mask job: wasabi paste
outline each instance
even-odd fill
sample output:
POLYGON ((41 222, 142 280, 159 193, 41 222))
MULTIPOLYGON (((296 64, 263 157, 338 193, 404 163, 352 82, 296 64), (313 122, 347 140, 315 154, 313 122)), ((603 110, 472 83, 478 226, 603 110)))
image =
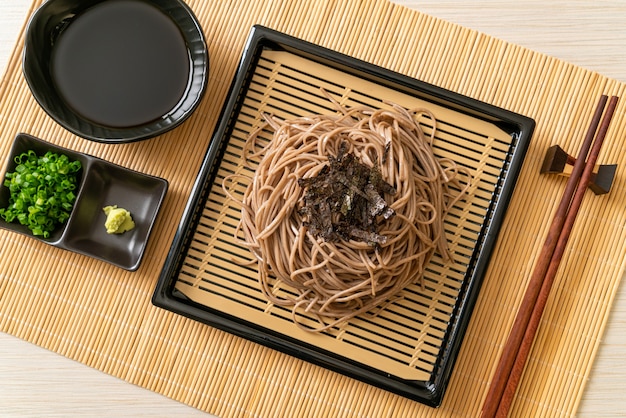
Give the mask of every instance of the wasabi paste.
POLYGON ((105 227, 108 234, 121 234, 131 230, 136 226, 129 211, 125 209, 116 207, 117 205, 103 207, 103 211, 107 216, 105 223, 105 227))

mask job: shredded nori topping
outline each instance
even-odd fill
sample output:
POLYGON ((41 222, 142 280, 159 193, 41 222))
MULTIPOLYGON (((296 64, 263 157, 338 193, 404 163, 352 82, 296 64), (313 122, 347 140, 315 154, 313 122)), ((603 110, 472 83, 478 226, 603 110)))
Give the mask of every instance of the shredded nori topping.
POLYGON ((303 205, 298 212, 306 219, 304 223, 312 235, 328 242, 335 242, 342 239, 366 242, 373 246, 384 244, 388 238, 378 233, 382 223, 396 214, 384 199, 384 195, 395 195, 396 189, 383 179, 378 166, 370 167, 360 162, 354 154, 346 152, 346 145, 342 143, 337 157, 328 156, 329 163, 314 177, 298 179, 299 185, 305 189, 303 205))

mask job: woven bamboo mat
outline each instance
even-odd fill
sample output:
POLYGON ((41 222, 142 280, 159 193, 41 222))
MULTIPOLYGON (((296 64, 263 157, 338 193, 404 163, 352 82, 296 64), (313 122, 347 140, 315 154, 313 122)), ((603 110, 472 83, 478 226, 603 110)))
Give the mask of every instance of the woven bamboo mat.
MULTIPOLYGON (((13 138, 19 131, 138 170, 168 179, 170 187, 139 271, 129 272, 89 258, 50 247, 23 236, 0 230, 0 329, 105 372, 219 416, 340 416, 397 417, 478 415, 492 375, 564 185, 563 177, 538 175, 546 148, 555 143, 576 154, 600 94, 625 96, 625 85, 569 64, 381 0, 255 1, 189 0, 207 35, 212 67, 206 98, 191 119, 174 131, 149 141, 122 145, 95 144, 76 137, 60 128, 34 103, 20 70, 22 42, 18 42, 0 87, 0 155, 3 166, 13 138), (152 306, 150 299, 232 78, 251 25, 258 23, 379 65, 534 118, 538 125, 441 408, 433 409, 152 306)), ((619 165, 612 192, 603 196, 587 194, 573 232, 512 410, 512 417, 575 415, 622 274, 626 252, 625 152, 621 145, 626 102, 620 101, 599 162, 619 165)))

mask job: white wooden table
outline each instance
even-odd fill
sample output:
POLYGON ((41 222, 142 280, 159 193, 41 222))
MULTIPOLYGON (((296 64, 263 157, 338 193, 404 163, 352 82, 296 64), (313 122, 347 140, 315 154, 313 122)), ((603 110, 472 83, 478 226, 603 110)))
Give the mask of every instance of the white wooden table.
MULTIPOLYGON (((395 0, 400 3, 427 13, 564 60, 613 78, 626 82, 626 0, 425 0, 419 1, 395 0)), ((105 417, 135 417, 210 416, 199 411, 115 378, 0 332, 0 417, 70 417, 74 416, 105 417)), ((602 343, 578 413, 580 417, 609 417, 626 416, 626 287, 622 285, 616 298, 604 339, 602 343)), ((0 71, 3 75, 21 27, 27 18, 31 0, 0 0, 0 71)))

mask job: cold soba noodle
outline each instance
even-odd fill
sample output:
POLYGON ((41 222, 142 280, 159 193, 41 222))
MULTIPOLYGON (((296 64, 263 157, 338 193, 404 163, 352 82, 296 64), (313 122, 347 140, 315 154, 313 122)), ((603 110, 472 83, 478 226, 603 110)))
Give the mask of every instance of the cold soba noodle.
POLYGON ((267 123, 274 131, 273 140, 260 146, 259 129, 247 140, 244 159, 259 163, 241 202, 242 210, 237 235, 257 258, 260 287, 265 297, 274 304, 291 308, 295 323, 306 330, 321 331, 394 300, 405 287, 421 279, 425 266, 435 251, 449 259, 443 219, 447 212, 465 193, 469 185, 469 174, 450 160, 436 158, 431 148, 435 132, 426 137, 415 118, 425 114, 435 123, 434 116, 425 110, 407 110, 394 104, 390 109, 346 108, 332 101, 340 112, 334 115, 314 115, 287 121, 265 116, 267 123), (318 320, 317 326, 300 318, 296 312, 305 312, 318 320))

